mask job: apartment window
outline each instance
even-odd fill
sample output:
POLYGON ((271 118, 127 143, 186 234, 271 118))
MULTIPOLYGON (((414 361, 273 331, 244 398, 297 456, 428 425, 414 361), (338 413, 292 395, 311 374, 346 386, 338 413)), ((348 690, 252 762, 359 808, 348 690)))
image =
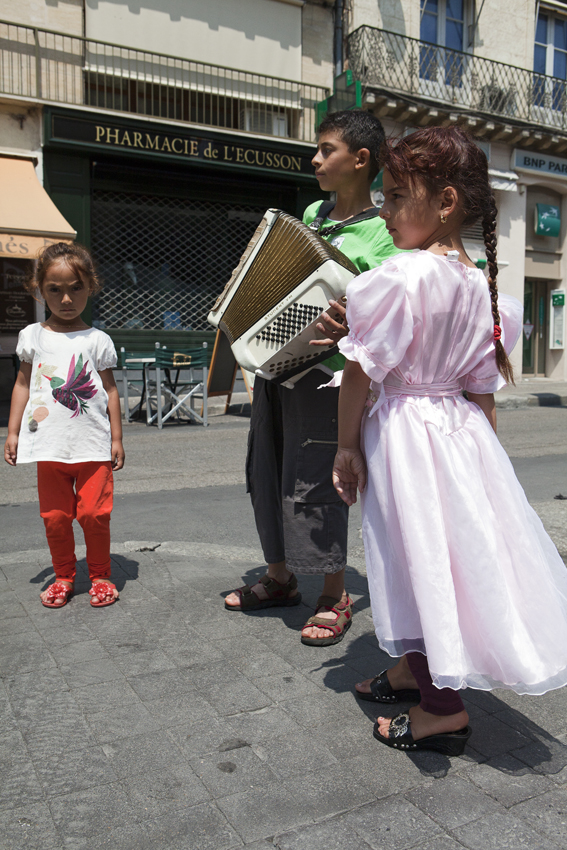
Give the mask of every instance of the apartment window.
POLYGON ((420 48, 420 77, 425 80, 438 81, 441 74, 446 85, 460 86, 464 69, 464 62, 461 53, 464 49, 466 0, 420 0, 421 21, 420 26, 420 40, 428 43, 420 48))
POLYGON ((567 72, 567 18, 559 17, 545 11, 540 11, 537 18, 534 49, 534 72, 533 93, 534 105, 542 107, 550 107, 554 110, 562 111, 565 107, 565 103, 567 72))

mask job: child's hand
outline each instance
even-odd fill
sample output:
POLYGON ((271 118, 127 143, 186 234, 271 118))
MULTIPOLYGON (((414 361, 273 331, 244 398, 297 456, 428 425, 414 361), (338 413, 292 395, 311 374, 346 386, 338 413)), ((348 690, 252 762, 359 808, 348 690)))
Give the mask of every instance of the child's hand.
POLYGON ((123 468, 125 459, 125 453, 122 442, 121 440, 113 440, 111 446, 111 453, 112 467, 113 471, 117 471, 123 468))
POLYGON ((332 300, 328 303, 333 308, 334 316, 333 318, 326 312, 321 315, 321 322, 316 325, 317 329, 328 336, 324 339, 320 340, 310 340, 309 344, 315 346, 325 346, 336 345, 339 339, 347 335, 349 331, 346 321, 346 309, 344 305, 337 301, 332 300))
POLYGON ((4 459, 9 465, 16 466, 18 441, 19 439, 18 435, 9 435, 5 443, 4 454, 4 459))
POLYGON ((339 448, 335 458, 333 469, 333 484, 341 498, 347 505, 351 506, 357 501, 357 486, 362 494, 366 485, 366 466, 364 458, 362 454, 359 450, 351 450, 339 448))

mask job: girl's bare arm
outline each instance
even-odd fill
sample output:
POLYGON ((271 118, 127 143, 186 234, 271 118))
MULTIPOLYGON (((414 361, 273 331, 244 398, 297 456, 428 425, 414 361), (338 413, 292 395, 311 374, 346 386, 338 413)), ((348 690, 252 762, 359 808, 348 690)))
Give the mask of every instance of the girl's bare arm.
POLYGON ((495 405, 494 394, 476 394, 467 391, 468 399, 479 406, 485 415, 492 427, 496 434, 497 429, 496 410, 495 405))
POLYGON ((122 425, 120 405, 120 400, 112 369, 101 370, 100 375, 103 386, 108 395, 108 403, 107 408, 109 417, 111 433, 111 458, 113 466, 113 470, 117 471, 124 466, 125 454, 122 441, 122 425))
POLYGON ((356 502, 357 489, 363 492, 366 485, 366 464, 360 448, 360 425, 366 402, 370 380, 356 361, 347 361, 341 385, 339 400, 339 430, 338 449, 333 468, 333 483, 339 495, 349 506, 356 502))
POLYGON ((32 364, 28 363, 22 362, 20 366, 12 394, 10 412, 8 427, 8 436, 5 445, 4 457, 6 462, 10 465, 15 466, 17 461, 17 449, 21 424, 24 411, 29 399, 32 364))

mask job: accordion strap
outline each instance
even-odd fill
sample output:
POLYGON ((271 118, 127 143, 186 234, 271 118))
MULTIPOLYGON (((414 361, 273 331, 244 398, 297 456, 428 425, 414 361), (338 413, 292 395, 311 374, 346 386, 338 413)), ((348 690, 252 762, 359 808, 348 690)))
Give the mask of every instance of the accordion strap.
POLYGON ((317 231, 320 236, 324 237, 328 236, 344 227, 379 216, 380 212, 379 208, 373 207, 362 212, 356 215, 326 227, 322 227, 323 220, 324 222, 335 205, 335 201, 323 201, 319 208, 317 216, 309 225, 310 228, 317 231))

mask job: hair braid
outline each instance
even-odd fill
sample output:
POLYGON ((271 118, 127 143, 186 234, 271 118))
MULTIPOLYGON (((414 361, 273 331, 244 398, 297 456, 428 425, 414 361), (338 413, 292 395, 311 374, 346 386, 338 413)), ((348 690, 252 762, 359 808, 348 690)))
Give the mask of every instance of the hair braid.
POLYGON ((492 313, 495 329, 499 328, 494 340, 496 360, 499 371, 508 383, 514 383, 513 369, 500 338, 500 316, 498 306, 498 289, 496 280, 498 273, 498 266, 496 260, 497 251, 496 228, 497 207, 495 201, 494 196, 491 191, 485 214, 482 219, 483 233, 489 273, 488 282, 490 293, 492 313))

